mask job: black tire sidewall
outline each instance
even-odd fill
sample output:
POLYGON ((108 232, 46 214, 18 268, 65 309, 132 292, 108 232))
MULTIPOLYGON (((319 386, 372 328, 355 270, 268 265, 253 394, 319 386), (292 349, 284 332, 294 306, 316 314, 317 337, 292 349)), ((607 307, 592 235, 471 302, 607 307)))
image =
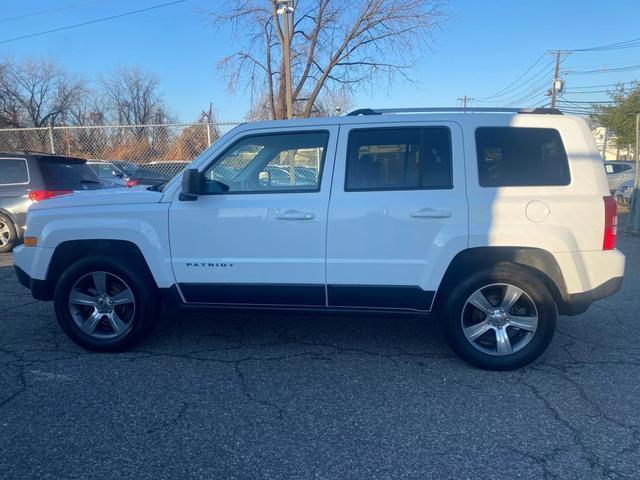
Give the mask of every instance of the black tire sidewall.
POLYGON ((158 313, 158 298, 155 283, 146 270, 146 266, 137 261, 124 261, 107 257, 91 256, 76 262, 63 273, 56 286, 54 294, 54 305, 57 319, 62 329, 75 343, 89 350, 102 351, 122 351, 132 346, 148 334, 156 321, 158 313), (132 327, 124 336, 114 339, 100 339, 89 336, 80 329, 72 317, 68 305, 68 300, 71 289, 77 280, 87 274, 96 271, 103 271, 114 274, 126 282, 131 289, 136 303, 132 327))
POLYGON ((18 240, 17 230, 16 227, 10 217, 4 214, 0 214, 0 220, 7 225, 10 233, 9 242, 5 245, 0 247, 0 253, 10 253, 17 244, 18 240))
POLYGON ((555 332, 557 315, 557 310, 553 297, 544 283, 535 275, 523 269, 503 267, 487 269, 476 273, 460 283, 453 289, 445 306, 443 320, 448 341, 452 347, 464 360, 477 367, 490 370, 513 370, 524 366, 536 360, 546 349, 549 345, 555 332), (469 342, 463 332, 461 320, 462 310, 469 296, 482 287, 497 283, 506 283, 519 287, 529 295, 535 304, 538 312, 538 326, 536 332, 530 342, 518 352, 505 356, 489 355, 478 350, 469 342))

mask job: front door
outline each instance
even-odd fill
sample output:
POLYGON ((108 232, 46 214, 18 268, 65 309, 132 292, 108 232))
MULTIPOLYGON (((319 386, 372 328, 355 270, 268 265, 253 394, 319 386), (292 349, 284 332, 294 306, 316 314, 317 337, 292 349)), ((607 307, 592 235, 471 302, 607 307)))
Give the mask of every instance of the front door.
POLYGON ((257 131, 241 137, 209 164, 200 167, 210 184, 221 182, 230 188, 225 193, 199 196, 196 201, 181 201, 176 197, 170 209, 169 220, 172 258, 174 273, 183 297, 187 303, 240 305, 326 307, 325 281, 326 227, 331 175, 338 127, 315 128, 302 128, 291 131, 281 129, 257 131))
POLYGON ((327 256, 328 304, 332 307, 346 307, 429 311, 441 278, 454 255, 467 246, 467 200, 465 191, 463 143, 460 126, 452 122, 435 123, 394 121, 387 123, 342 125, 340 132, 329 214, 327 256))

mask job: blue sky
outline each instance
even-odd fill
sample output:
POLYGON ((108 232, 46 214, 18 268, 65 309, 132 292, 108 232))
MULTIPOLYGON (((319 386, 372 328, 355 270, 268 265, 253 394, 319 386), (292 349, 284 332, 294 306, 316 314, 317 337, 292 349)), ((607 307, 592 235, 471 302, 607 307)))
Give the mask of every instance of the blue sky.
MULTIPOLYGON (((113 20, 14 42, 1 43, 7 39, 159 4, 167 0, 112 0, 108 1, 70 0, 46 1, 4 0, 0 20, 0 57, 19 59, 26 57, 43 57, 50 58, 90 81, 119 65, 138 65, 159 75, 162 92, 169 105, 182 121, 192 121, 212 101, 220 121, 242 120, 248 109, 248 93, 240 91, 234 95, 228 94, 223 80, 215 68, 217 61, 234 50, 227 31, 214 31, 206 13, 220 7, 221 1, 190 0, 184 3, 113 20), (44 14, 15 19, 10 18, 49 9, 71 7, 44 14)), ((593 0, 451 0, 448 8, 454 17, 435 35, 431 53, 423 58, 411 75, 420 83, 413 85, 399 80, 388 88, 384 83, 370 91, 364 89, 356 94, 356 107, 427 106, 454 105, 463 94, 476 98, 487 97, 506 87, 533 63, 545 50, 582 48, 624 41, 639 37, 640 32, 629 19, 640 18, 640 3, 636 0, 599 1, 593 0)), ((563 64, 563 69, 584 70, 640 65, 640 47, 620 50, 571 54, 563 64)), ((626 72, 566 76, 568 88, 628 81, 640 77, 640 69, 626 72)), ((607 94, 576 94, 570 97, 573 101, 602 100, 607 94)), ((532 74, 546 65, 550 58, 537 64, 532 74)))

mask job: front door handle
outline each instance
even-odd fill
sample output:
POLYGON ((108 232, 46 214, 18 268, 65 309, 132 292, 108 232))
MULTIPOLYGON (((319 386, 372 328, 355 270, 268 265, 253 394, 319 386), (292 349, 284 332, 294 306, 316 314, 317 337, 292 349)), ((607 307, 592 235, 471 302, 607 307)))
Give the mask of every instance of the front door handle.
POLYGON ((416 211, 411 212, 410 216, 414 218, 447 218, 451 216, 451 211, 447 210, 443 210, 430 208, 423 208, 416 211))
POLYGON ((311 212, 302 212, 295 210, 288 210, 281 213, 276 214, 276 218, 282 220, 311 220, 315 218, 315 214, 311 212))

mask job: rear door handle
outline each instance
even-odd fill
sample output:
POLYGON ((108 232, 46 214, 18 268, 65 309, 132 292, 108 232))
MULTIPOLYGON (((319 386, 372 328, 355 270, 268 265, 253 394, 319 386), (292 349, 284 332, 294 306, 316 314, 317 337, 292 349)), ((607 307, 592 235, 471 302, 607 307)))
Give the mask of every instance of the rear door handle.
POLYGON ((411 212, 410 216, 414 218, 447 218, 451 216, 451 211, 447 210, 442 210, 430 208, 423 208, 416 211, 411 212))
POLYGON ((295 210, 289 210, 284 212, 276 214, 276 218, 282 220, 311 220, 315 218, 315 214, 311 212, 302 212, 295 210))

